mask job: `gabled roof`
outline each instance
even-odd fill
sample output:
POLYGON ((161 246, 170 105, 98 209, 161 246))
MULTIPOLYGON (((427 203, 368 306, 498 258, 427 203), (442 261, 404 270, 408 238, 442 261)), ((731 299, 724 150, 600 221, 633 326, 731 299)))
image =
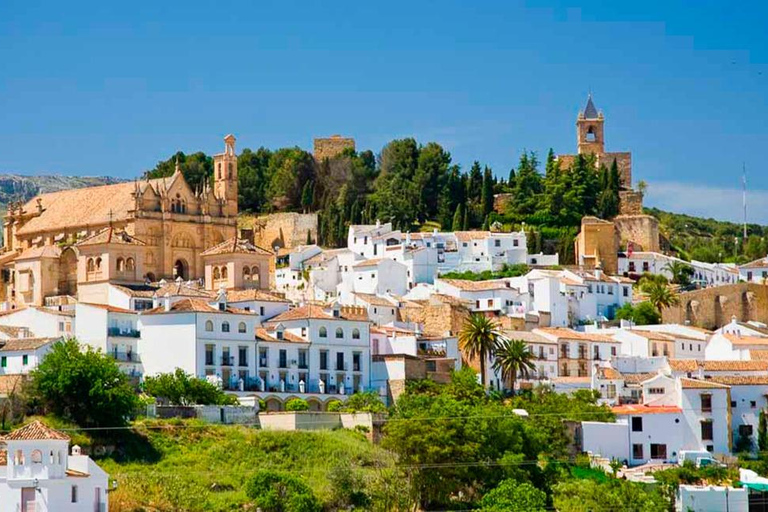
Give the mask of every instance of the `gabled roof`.
POLYGON ((284 312, 270 319, 268 323, 271 325, 281 322, 308 319, 337 320, 368 321, 368 315, 366 309, 362 307, 340 307, 340 317, 334 317, 331 313, 327 313, 322 307, 315 305, 304 305, 284 312))
POLYGON ((681 378, 680 380, 682 389, 725 389, 729 388, 729 386, 717 383, 710 380, 701 380, 697 379, 681 378))
POLYGON ((116 230, 111 226, 101 230, 95 234, 80 241, 75 244, 77 247, 109 244, 143 246, 147 244, 122 230, 116 230))
POLYGON ((27 327, 16 326, 8 325, 0 325, 0 332, 11 338, 15 338, 19 337, 19 334, 23 331, 29 332, 27 327))
POLYGON ((558 339, 567 339, 583 341, 589 341, 607 343, 621 343, 621 342, 605 335, 576 331, 571 329, 558 327, 548 327, 544 328, 538 328, 533 331, 535 332, 539 332, 543 334, 552 336, 558 339))
POLYGON ((71 437, 61 432, 53 429, 36 420, 28 424, 11 432, 0 439, 7 441, 45 440, 62 440, 69 441, 71 437))
POLYGON ((611 367, 598 367, 597 372, 598 378, 604 380, 620 380, 624 378, 621 373, 615 369, 611 367))
POLYGON ((279 339, 265 328, 256 328, 256 338, 262 342, 293 343, 308 344, 311 342, 302 338, 288 331, 283 331, 283 339, 279 339))
POLYGON ((354 292, 354 294, 357 298, 370 305, 388 307, 397 307, 397 301, 395 301, 386 297, 381 297, 374 294, 370 294, 364 293, 354 292))
POLYGON ((92 303, 86 302, 82 302, 79 304, 83 305, 96 308, 105 310, 109 312, 117 313, 130 314, 138 314, 138 312, 133 310, 118 307, 106 304, 92 303))
POLYGON ((58 246, 52 245, 46 245, 38 247, 32 247, 25 250, 15 257, 16 261, 29 259, 46 258, 59 258, 61 255, 61 250, 58 246))
POLYGON ((268 292, 253 288, 255 289, 243 289, 227 290, 227 301, 230 302, 256 301, 265 302, 277 302, 290 303, 290 301, 284 298, 268 292))
POLYGON ((171 304, 169 311, 166 311, 164 306, 160 306, 142 313, 144 315, 148 315, 172 313, 184 312, 203 313, 235 314, 248 315, 252 315, 255 313, 237 308, 227 307, 225 311, 221 311, 216 307, 209 304, 207 300, 192 298, 185 298, 171 304))
POLYGON ((630 404, 626 404, 624 405, 616 406, 611 409, 614 414, 619 415, 657 414, 662 414, 681 413, 682 409, 676 406, 662 405, 630 404))
POLYGON ((739 268, 749 269, 754 268, 761 268, 768 267, 768 257, 763 257, 740 266, 739 268))
POLYGON ((14 338, 2 341, 0 341, 0 352, 25 351, 30 350, 34 350, 60 339, 59 337, 43 337, 39 338, 14 338))
POLYGON ((748 336, 742 336, 731 334, 722 334, 725 338, 729 340, 732 344, 737 346, 750 345, 759 345, 768 347, 768 337, 748 336))
POLYGON ((652 341, 667 342, 674 342, 675 338, 671 336, 661 332, 655 331, 650 331, 636 330, 632 329, 627 331, 631 332, 631 333, 642 337, 652 341))
MULTIPOLYGON (((356 263, 352 266, 355 268, 370 267, 374 267, 379 265, 383 261, 389 258, 376 258, 372 259, 365 260, 361 262, 356 263)), ((390 260, 393 261, 395 260, 390 260)))
POLYGON ((454 234, 457 240, 461 242, 466 242, 474 240, 480 240, 488 238, 492 233, 489 231, 455 231, 454 234))
POLYGON ((217 255, 224 254, 253 254, 271 256, 274 254, 273 253, 265 249, 259 247, 245 239, 235 236, 202 252, 201 256, 217 255))

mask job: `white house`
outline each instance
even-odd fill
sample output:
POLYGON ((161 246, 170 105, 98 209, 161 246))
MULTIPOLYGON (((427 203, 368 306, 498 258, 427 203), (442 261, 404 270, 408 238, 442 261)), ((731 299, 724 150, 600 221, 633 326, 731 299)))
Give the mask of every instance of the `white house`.
MULTIPOLYGON (((518 340, 523 341, 533 356, 534 369, 526 379, 521 373, 516 376, 516 383, 549 380, 558 376, 558 341, 534 332, 505 330, 502 335, 509 341, 518 340)), ((500 373, 493 369, 491 365, 486 365, 487 382, 492 382, 497 390, 505 388, 506 384, 501 377, 500 373)))
POLYGON ((172 303, 166 297, 159 307, 140 314, 138 325, 142 337, 138 338, 138 349, 145 375, 173 372, 177 368, 201 378, 209 377, 219 379, 225 390, 240 391, 255 387, 257 374, 255 333, 259 317, 253 312, 231 307, 227 302, 226 293, 220 293, 218 298, 212 304, 205 300, 188 298, 172 303))
POLYGON ((115 359, 122 371, 130 375, 140 377, 143 372, 138 346, 140 334, 138 326, 139 313, 133 310, 102 304, 92 304, 80 302, 76 306, 76 315, 79 320, 76 325, 75 336, 79 342, 100 350, 115 359))
POLYGON ((693 260, 689 262, 673 256, 660 253, 639 251, 640 252, 620 253, 618 259, 618 273, 623 276, 640 275, 647 273, 663 276, 671 280, 673 276, 669 268, 671 264, 676 263, 684 264, 692 269, 691 281, 704 287, 711 286, 716 286, 735 283, 739 281, 739 271, 734 264, 710 263, 693 260))
POLYGON ((11 310, 0 313, 0 325, 26 327, 40 337, 72 337, 75 330, 75 312, 73 307, 37 307, 31 306, 18 309, 11 310))
POLYGON ((376 325, 386 325, 398 321, 399 301, 390 295, 380 296, 363 293, 353 293, 355 305, 365 307, 367 311, 369 319, 376 325))
POLYGON ((51 429, 38 421, 34 421, 0 438, 4 445, 0 450, 0 512, 106 512, 108 508, 108 475, 89 457, 82 454, 76 445, 69 454, 70 438, 64 433, 51 429))
POLYGON ((558 377, 578 377, 585 378, 587 387, 589 387, 590 378, 596 364, 607 363, 614 357, 618 356, 621 346, 621 342, 604 335, 581 332, 563 328, 536 328, 532 332, 558 344, 558 377))
POLYGON ((15 338, 13 339, 0 340, 0 376, 4 375, 27 374, 36 368, 45 356, 51 349, 54 343, 63 338, 15 338))
POLYGON ((515 286, 514 279, 498 279, 478 281, 439 278, 435 282, 435 292, 467 301, 470 311, 520 317, 524 316, 529 307, 528 303, 529 299, 527 290, 522 290, 515 286))
POLYGON ((257 361, 258 382, 255 390, 260 398, 264 399, 269 409, 279 409, 292 397, 306 398, 314 409, 325 408, 331 399, 341 399, 357 391, 370 389, 370 322, 363 307, 342 307, 337 304, 330 308, 308 305, 289 310, 271 319, 263 328, 257 331, 258 354, 257 361))
POLYGON ((728 334, 738 336, 768 337, 768 326, 761 322, 755 321, 739 322, 735 316, 733 316, 730 322, 715 331, 716 334, 728 334))
POLYGON ((740 279, 747 282, 763 283, 768 277, 768 257, 763 257, 743 265, 739 266, 738 270, 740 279))
POLYGON ((743 336, 736 334, 725 334, 719 333, 712 335, 705 351, 705 358, 708 360, 748 360, 752 359, 751 352, 762 352, 768 349, 768 337, 760 336, 743 336))
POLYGON ((362 261, 353 265, 351 277, 339 286, 339 299, 342 304, 355 304, 354 293, 361 293, 373 295, 383 295, 387 294, 404 295, 408 291, 407 278, 408 269, 404 264, 388 258, 379 258, 362 261))

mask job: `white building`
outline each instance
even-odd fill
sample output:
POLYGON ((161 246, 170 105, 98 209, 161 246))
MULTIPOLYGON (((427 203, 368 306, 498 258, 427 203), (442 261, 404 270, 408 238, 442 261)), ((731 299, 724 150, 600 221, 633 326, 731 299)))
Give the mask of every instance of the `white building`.
POLYGON ((265 400, 268 409, 274 410, 281 409, 286 401, 299 396, 308 400, 313 409, 324 409, 331 400, 341 399, 357 391, 370 389, 370 322, 364 308, 334 305, 331 309, 312 305, 306 305, 285 312, 271 319, 263 328, 257 331, 257 396, 265 400))
POLYGON ((355 304, 354 294, 359 293, 382 296, 388 294, 403 295, 407 293, 408 268, 404 264, 388 258, 379 258, 362 261, 353 265, 350 278, 343 281, 339 287, 339 299, 342 304, 355 304))
POLYGON ((582 332, 561 328, 540 328, 532 330, 532 332, 558 344, 558 377, 584 377, 588 388, 595 365, 601 366, 608 363, 614 357, 618 356, 621 345, 621 342, 604 335, 582 332))
POLYGON ((75 330, 75 314, 74 307, 30 307, 11 310, 0 313, 0 325, 11 326, 25 326, 39 337, 72 337, 75 330))
MULTIPOLYGON (((548 337, 533 332, 505 330, 503 334, 506 339, 511 341, 518 340, 523 341, 533 356, 534 369, 526 379, 521 373, 516 376, 516 381, 518 385, 524 382, 541 381, 553 379, 558 376, 558 342, 548 337)), ((496 389, 503 389, 507 387, 499 372, 495 371, 490 364, 486 366, 487 382, 493 382, 496 389)))
POLYGON ((768 280, 768 257, 763 257, 741 266, 738 269, 740 279, 747 282, 764 283, 767 278, 768 280))
POLYGON ((620 253, 618 260, 618 273, 623 276, 640 275, 647 273, 664 276, 670 281, 673 276, 668 267, 673 263, 681 263, 689 267, 693 270, 691 281, 703 287, 733 284, 739 281, 739 270, 734 264, 710 263, 693 260, 686 261, 676 257, 655 252, 641 252, 620 253))
POLYGON ((529 308, 528 290, 522 290, 516 287, 514 279, 500 279, 477 281, 438 278, 435 282, 435 292, 457 298, 466 301, 471 312, 493 313, 501 315, 523 317, 529 308))
POLYGON ((751 360, 753 352, 763 352, 768 350, 768 337, 760 336, 743 336, 736 334, 725 334, 719 333, 712 335, 705 351, 705 358, 708 360, 751 360))
POLYGON ((51 429, 38 421, 34 421, 0 438, 4 445, 0 454, 0 512, 106 512, 108 508, 108 476, 90 457, 80 454, 79 447, 72 447, 72 453, 68 454, 70 438, 64 433, 51 429))
POLYGON ((79 320, 76 324, 75 336, 79 342, 100 350, 115 359, 123 372, 133 376, 140 377, 143 372, 139 351, 139 342, 140 332, 138 327, 139 313, 133 310, 102 304, 92 304, 80 302, 76 306, 76 315, 79 320))
POLYGON ((63 338, 15 338, 13 339, 0 340, 0 376, 4 375, 27 374, 36 368, 45 356, 51 349, 54 343, 63 338))

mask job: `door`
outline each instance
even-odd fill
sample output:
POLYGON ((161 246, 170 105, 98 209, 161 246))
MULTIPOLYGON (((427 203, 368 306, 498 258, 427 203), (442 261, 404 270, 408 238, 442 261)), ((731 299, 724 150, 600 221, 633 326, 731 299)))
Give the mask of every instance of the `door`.
POLYGON ((103 509, 101 501, 101 489, 98 487, 95 488, 94 499, 94 509, 93 507, 94 512, 105 512, 103 509))
POLYGON ((22 488, 21 507, 21 512, 35 512, 35 502, 36 494, 34 488, 22 488))

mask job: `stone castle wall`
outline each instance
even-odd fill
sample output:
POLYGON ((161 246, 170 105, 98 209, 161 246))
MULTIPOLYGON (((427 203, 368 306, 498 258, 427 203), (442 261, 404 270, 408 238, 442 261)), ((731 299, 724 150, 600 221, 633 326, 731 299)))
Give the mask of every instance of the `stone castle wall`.
POLYGON ((619 215, 643 215, 643 195, 640 191, 627 190, 623 190, 619 192, 620 201, 619 206, 619 215))
POLYGON ((659 233, 659 222, 655 217, 647 215, 619 215, 613 219, 618 237, 619 243, 621 247, 626 247, 628 242, 633 242, 635 252, 640 250, 656 252, 660 252, 659 233))
POLYGON ((708 288, 680 294, 680 302, 678 306, 667 308, 662 311, 662 323, 672 323, 689 324, 693 326, 712 330, 717 329, 730 322, 733 316, 740 322, 755 321, 768 323, 768 287, 755 283, 739 283, 735 284, 708 288))
POLYGON ((354 138, 341 137, 340 135, 335 135, 325 138, 315 138, 313 155, 316 161, 320 162, 326 158, 330 159, 335 157, 347 149, 355 150, 355 142, 354 138))
POLYGON ((631 152, 606 152, 598 156, 598 165, 603 164, 610 170, 614 160, 616 161, 619 173, 621 186, 628 189, 632 187, 632 175, 631 152))
POLYGON ((317 242, 317 231, 318 219, 316 213, 304 214, 290 212, 286 213, 278 213, 256 217, 250 223, 246 221, 244 229, 252 229, 254 243, 258 246, 272 251, 275 247, 291 249, 300 245, 305 245, 307 241, 307 233, 309 232, 313 241, 317 242))

